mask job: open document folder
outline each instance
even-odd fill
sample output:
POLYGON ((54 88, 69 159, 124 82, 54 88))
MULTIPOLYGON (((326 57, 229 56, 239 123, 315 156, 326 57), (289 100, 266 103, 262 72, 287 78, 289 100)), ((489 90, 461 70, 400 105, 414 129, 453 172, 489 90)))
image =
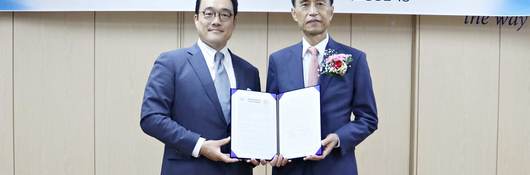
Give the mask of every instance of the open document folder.
POLYGON ((304 157, 310 155, 322 155, 320 131, 320 95, 319 86, 311 87, 287 92, 280 94, 274 94, 241 90, 232 90, 231 97, 231 157, 243 159, 252 158, 269 160, 273 158, 275 154, 280 154, 289 159, 304 157))

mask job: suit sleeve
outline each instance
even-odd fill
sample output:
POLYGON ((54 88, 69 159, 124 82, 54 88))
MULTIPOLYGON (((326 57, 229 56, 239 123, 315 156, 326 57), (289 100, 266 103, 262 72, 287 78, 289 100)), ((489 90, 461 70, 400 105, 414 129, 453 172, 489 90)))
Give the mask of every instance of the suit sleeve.
POLYGON ((269 93, 279 94, 279 89, 278 85, 277 76, 276 66, 274 62, 274 58, 272 55, 270 56, 269 57, 268 71, 267 75, 266 92, 269 93))
POLYGON ((355 117, 353 121, 343 126, 336 131, 336 133, 339 137, 340 141, 340 148, 343 155, 349 152, 377 129, 378 120, 377 113, 377 109, 371 81, 370 73, 366 59, 366 56, 363 52, 358 59, 355 65, 354 80, 353 97, 351 107, 352 105, 352 111, 355 117))
POLYGON ((171 118, 171 107, 173 103, 175 93, 174 84, 174 69, 171 64, 170 59, 162 55, 156 60, 146 85, 141 111, 141 119, 140 124, 143 131, 147 134, 157 139, 165 144, 178 150, 180 152, 191 156, 195 145, 199 138, 199 134, 189 131, 171 118))

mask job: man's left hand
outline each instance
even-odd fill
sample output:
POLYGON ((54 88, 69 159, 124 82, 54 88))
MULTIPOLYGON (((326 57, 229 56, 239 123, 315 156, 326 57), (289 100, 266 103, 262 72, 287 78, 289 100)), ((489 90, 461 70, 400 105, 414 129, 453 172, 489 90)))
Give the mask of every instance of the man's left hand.
POLYGON ((257 166, 261 164, 262 165, 266 165, 267 162, 265 160, 261 160, 252 159, 248 160, 245 162, 252 164, 253 166, 257 166))
POLYGON ((326 138, 321 141, 322 146, 325 148, 322 155, 320 156, 315 155, 311 155, 304 157, 304 160, 310 160, 317 161, 322 160, 335 148, 339 141, 339 138, 337 134, 333 133, 330 133, 326 138))

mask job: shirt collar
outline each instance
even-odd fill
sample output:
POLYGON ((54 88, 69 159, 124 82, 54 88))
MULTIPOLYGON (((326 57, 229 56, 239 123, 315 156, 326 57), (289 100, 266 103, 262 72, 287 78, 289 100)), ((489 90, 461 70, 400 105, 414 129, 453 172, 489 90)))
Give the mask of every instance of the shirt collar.
MULTIPOLYGON (((216 50, 205 43, 200 39, 198 39, 197 44, 202 52, 204 57, 208 59, 209 58, 213 59, 215 57, 215 53, 218 51, 216 50)), ((226 46, 219 51, 224 54, 226 59, 228 53, 228 49, 226 46)))
MULTIPOLYGON (((318 44, 314 46, 318 51, 320 56, 322 56, 324 54, 327 44, 329 40, 329 34, 326 34, 326 35, 325 39, 318 43, 318 44)), ((307 53, 308 50, 311 46, 308 41, 304 38, 302 38, 303 49, 302 52, 303 55, 307 53)))

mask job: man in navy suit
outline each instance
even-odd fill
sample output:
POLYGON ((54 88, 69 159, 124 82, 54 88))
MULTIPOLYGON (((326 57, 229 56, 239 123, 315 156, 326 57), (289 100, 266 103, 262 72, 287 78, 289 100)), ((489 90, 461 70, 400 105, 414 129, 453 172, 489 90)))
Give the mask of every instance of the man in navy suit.
POLYGON ((320 85, 321 91, 321 134, 324 150, 322 156, 310 155, 302 159, 286 160, 280 155, 275 156, 270 163, 273 167, 273 175, 316 175, 320 174, 333 175, 357 175, 357 169, 355 155, 355 147, 376 130, 378 122, 376 104, 372 87, 371 79, 365 53, 361 51, 339 43, 333 40, 329 35, 327 31, 333 16, 333 0, 292 0, 292 17, 297 23, 303 34, 302 42, 278 51, 270 55, 269 61, 266 91, 273 93, 280 93, 311 86, 320 85), (325 53, 329 50, 334 50, 336 54, 351 54, 351 61, 346 63, 347 68, 343 74, 337 73, 321 72, 323 68, 321 63, 326 62, 325 53), (350 117, 353 112, 355 118, 352 122, 350 117))
POLYGON ((255 160, 244 162, 229 158, 230 114, 230 88, 260 91, 260 84, 258 70, 246 61, 232 53, 226 46, 234 28, 237 12, 237 0, 197 0, 196 4, 194 20, 199 36, 197 43, 188 48, 184 48, 162 53, 155 62, 148 80, 145 90, 141 112, 141 127, 145 133, 159 140, 165 145, 161 174, 173 175, 178 174, 195 175, 227 174, 234 175, 243 175, 252 174, 252 168, 259 163, 255 160))

